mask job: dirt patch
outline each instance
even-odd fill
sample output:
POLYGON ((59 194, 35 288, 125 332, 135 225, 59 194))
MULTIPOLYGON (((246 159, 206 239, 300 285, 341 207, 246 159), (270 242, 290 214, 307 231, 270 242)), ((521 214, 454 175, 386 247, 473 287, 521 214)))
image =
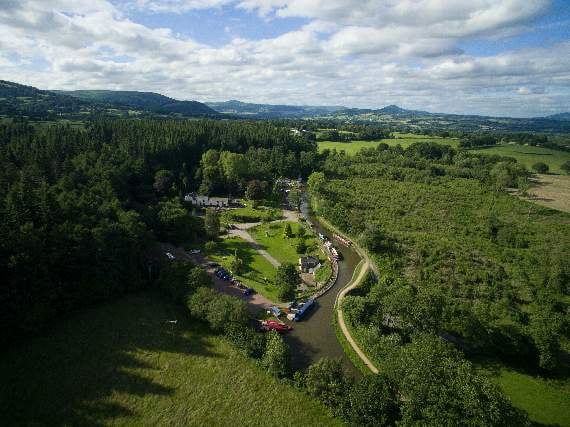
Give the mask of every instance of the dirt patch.
POLYGON ((521 196, 524 200, 529 201, 554 209, 566 212, 570 212, 570 176, 537 174, 532 184, 527 197, 521 196))

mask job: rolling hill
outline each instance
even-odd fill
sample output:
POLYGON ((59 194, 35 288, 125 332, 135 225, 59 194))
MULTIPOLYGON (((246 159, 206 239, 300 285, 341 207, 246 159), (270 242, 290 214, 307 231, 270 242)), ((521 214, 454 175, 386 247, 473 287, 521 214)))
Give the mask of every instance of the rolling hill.
POLYGON ((159 114, 179 114, 185 116, 215 116, 219 113, 204 104, 196 101, 180 101, 155 93, 149 92, 127 91, 95 90, 77 90, 75 91, 56 91, 56 93, 70 96, 88 102, 93 102, 128 107, 137 110, 147 111, 159 114))
POLYGON ((218 113, 200 102, 192 101, 179 101, 159 94, 147 92, 109 91, 105 90, 59 91, 49 91, 8 81, 0 80, 0 116, 25 116, 38 120, 75 119, 81 120, 98 117, 162 116, 173 117, 219 117, 218 113))

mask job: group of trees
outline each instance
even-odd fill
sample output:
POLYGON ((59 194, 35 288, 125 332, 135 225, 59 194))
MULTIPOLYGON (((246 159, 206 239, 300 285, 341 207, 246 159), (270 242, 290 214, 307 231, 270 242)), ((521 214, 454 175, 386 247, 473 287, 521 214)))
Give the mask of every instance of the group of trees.
POLYGON ((391 138, 391 132, 385 128, 373 125, 338 124, 336 128, 330 129, 325 128, 320 130, 316 133, 316 141, 328 141, 349 142, 353 140, 363 140, 370 141, 391 138))
POLYGON ((247 308, 245 301, 231 296, 222 294, 211 288, 212 279, 205 270, 189 262, 178 261, 163 264, 158 281, 160 288, 175 302, 187 307, 189 315, 206 323, 211 331, 223 335, 231 342, 245 355, 253 358, 271 374, 279 378, 291 376, 290 354, 288 347, 279 334, 274 331, 266 335, 260 334, 250 326, 252 320, 247 308))
POLYGON ((297 286, 300 282, 299 274, 296 267, 291 263, 282 263, 277 269, 276 273, 275 282, 277 286, 279 291, 278 296, 281 301, 292 301, 295 297, 295 293, 297 286))
POLYGON ((497 426, 512 425, 523 426, 529 424, 525 414, 513 407, 496 385, 476 372, 473 366, 461 356, 459 352, 443 342, 440 338, 423 334, 416 334, 408 345, 394 349, 383 359, 382 372, 374 375, 367 375, 355 381, 345 373, 340 360, 323 359, 312 365, 304 372, 297 372, 294 377, 296 385, 311 396, 319 400, 336 416, 345 419, 350 425, 369 426, 420 425, 465 425, 497 426))

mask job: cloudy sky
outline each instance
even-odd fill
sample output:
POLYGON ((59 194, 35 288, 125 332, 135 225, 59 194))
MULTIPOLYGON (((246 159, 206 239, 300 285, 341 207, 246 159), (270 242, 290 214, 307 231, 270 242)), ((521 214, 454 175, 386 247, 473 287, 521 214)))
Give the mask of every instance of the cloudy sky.
POLYGON ((0 78, 47 89, 116 89, 154 91, 179 99, 207 101, 235 99, 252 102, 316 105, 340 105, 375 108, 395 104, 408 108, 442 112, 521 116, 539 116, 570 110, 570 0, 0 0, 0 78))

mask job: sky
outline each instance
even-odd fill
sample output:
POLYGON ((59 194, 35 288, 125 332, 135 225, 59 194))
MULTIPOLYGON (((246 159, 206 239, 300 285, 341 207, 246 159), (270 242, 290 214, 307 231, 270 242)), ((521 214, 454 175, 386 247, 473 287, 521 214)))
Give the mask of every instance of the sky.
POLYGON ((103 89, 153 91, 181 100, 220 101, 235 99, 247 102, 300 105, 341 105, 350 107, 377 108, 392 104, 406 108, 450 113, 521 117, 543 116, 570 110, 570 0, 0 0, 0 78, 45 89, 103 89))

